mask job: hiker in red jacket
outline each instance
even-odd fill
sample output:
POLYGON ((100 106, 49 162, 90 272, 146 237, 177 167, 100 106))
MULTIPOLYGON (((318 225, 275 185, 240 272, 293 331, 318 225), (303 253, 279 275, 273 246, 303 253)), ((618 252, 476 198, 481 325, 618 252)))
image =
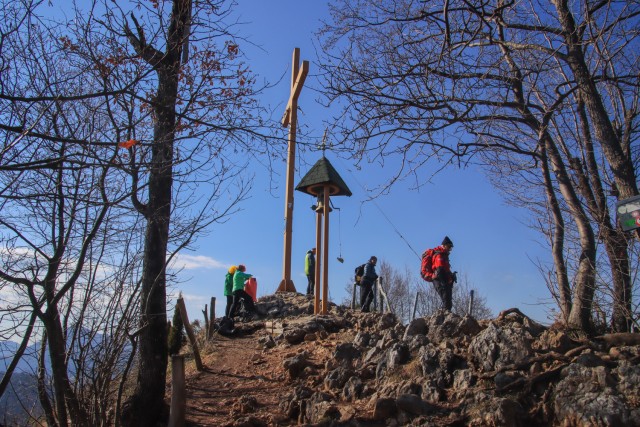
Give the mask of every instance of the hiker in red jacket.
POLYGON ((456 275, 450 271, 449 255, 453 247, 453 243, 447 235, 442 242, 441 246, 434 248, 434 253, 432 262, 433 276, 433 284, 442 301, 442 308, 450 312, 452 308, 452 291, 453 285, 456 280, 456 275))

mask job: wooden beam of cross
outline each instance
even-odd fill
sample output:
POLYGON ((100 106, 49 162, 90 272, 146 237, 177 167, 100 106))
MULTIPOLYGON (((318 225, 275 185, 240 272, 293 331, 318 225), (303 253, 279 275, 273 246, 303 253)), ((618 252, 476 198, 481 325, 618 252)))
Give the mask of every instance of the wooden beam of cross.
POLYGON ((283 128, 289 126, 288 141, 287 169, 285 212, 284 256, 283 259, 283 278, 276 292, 295 292, 296 290, 291 277, 291 253, 292 231, 294 197, 293 199, 294 187, 295 155, 295 150, 297 127, 297 102, 305 80, 309 70, 309 61, 303 61, 301 66, 299 65, 300 59, 300 52, 299 48, 294 48, 292 62, 291 92, 282 121, 283 128))
POLYGON ((295 118, 297 118, 297 101, 309 70, 309 62, 305 60, 302 63, 302 67, 299 66, 299 60, 300 52, 299 48, 294 48, 292 63, 291 93, 288 101, 282 121, 282 126, 286 127, 291 124, 289 135, 289 142, 291 142, 291 136, 293 136, 293 140, 295 144, 295 133, 291 134, 291 129, 295 129, 297 124, 295 118))

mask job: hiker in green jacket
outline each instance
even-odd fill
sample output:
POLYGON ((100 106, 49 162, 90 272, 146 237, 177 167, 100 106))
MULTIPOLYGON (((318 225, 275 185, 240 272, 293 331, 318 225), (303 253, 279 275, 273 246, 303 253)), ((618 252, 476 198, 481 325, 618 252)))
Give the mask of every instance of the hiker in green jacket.
POLYGON ((244 289, 246 280, 253 276, 250 274, 246 273, 246 266, 239 264, 233 276, 233 288, 232 286, 233 302, 229 312, 234 315, 239 307, 239 301, 243 300, 245 308, 250 314, 258 314, 252 298, 244 289))
POLYGON ((315 259, 316 249, 315 247, 308 251, 305 257, 305 274, 308 278, 307 295, 314 295, 315 285, 315 259))
POLYGON ((230 267, 225 277, 224 288, 224 294, 226 298, 225 316, 228 317, 234 317, 230 315, 230 310, 233 303, 233 278, 237 268, 235 265, 230 267))

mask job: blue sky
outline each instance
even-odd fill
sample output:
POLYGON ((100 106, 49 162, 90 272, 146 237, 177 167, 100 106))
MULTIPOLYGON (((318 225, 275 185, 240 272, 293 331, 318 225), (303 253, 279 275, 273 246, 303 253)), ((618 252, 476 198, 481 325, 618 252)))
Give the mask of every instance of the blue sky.
MULTIPOLYGON (((505 205, 501 197, 477 170, 451 168, 438 175, 419 191, 409 189, 412 183, 402 182, 393 187, 391 194, 366 203, 368 190, 395 172, 393 162, 356 169, 353 165, 327 151, 326 156, 350 188, 354 196, 332 198, 333 204, 341 210, 330 213, 329 287, 331 300, 339 304, 345 297, 345 285, 351 281, 354 267, 373 255, 403 271, 407 265, 417 273, 420 261, 416 253, 439 244, 446 234, 456 244, 451 257, 452 268, 467 276, 471 286, 485 297, 493 313, 516 306, 536 320, 547 323, 550 295, 532 260, 549 257, 539 242, 540 236, 525 225, 528 220, 528 211, 505 205), (339 256, 345 259, 343 265, 335 259, 339 256)), ((267 173, 258 165, 252 169, 256 178, 250 198, 242 204, 242 210, 223 224, 213 225, 208 236, 198 239, 196 251, 182 253, 179 284, 171 290, 174 295, 182 291, 191 319, 202 318, 202 311, 212 296, 217 298, 216 311, 218 315, 224 311, 223 281, 228 265, 244 263, 258 281, 258 296, 274 293, 282 278, 285 186, 286 163, 277 164, 275 182, 270 182, 267 173)), ((264 95, 263 102, 283 113, 289 94, 292 50, 299 46, 302 60, 310 61, 309 75, 299 98, 299 126, 311 131, 311 137, 299 142, 320 142, 324 129, 323 120, 331 113, 317 102, 321 89, 314 75, 317 71, 314 33, 328 16, 327 2, 313 0, 241 0, 237 12, 244 25, 238 30, 262 49, 246 44, 242 45, 254 72, 270 82, 281 81, 264 95)), ((305 252, 315 245, 315 214, 310 208, 314 201, 311 196, 295 191, 291 275, 298 291, 305 292, 306 280, 303 270, 305 252)), ((295 185, 321 156, 320 151, 298 150, 295 185)), ((430 176, 440 165, 427 166, 423 177, 430 176)))

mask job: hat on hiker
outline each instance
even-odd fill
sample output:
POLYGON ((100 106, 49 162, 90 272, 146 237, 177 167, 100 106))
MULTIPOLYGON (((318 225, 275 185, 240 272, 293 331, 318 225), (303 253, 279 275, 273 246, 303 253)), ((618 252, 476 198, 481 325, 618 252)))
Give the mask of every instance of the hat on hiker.
POLYGON ((237 268, 238 267, 234 265, 230 267, 228 271, 230 274, 234 274, 236 272, 237 268))
POLYGON ((448 245, 452 247, 454 246, 453 243, 448 236, 445 236, 442 242, 442 246, 444 246, 448 245))

